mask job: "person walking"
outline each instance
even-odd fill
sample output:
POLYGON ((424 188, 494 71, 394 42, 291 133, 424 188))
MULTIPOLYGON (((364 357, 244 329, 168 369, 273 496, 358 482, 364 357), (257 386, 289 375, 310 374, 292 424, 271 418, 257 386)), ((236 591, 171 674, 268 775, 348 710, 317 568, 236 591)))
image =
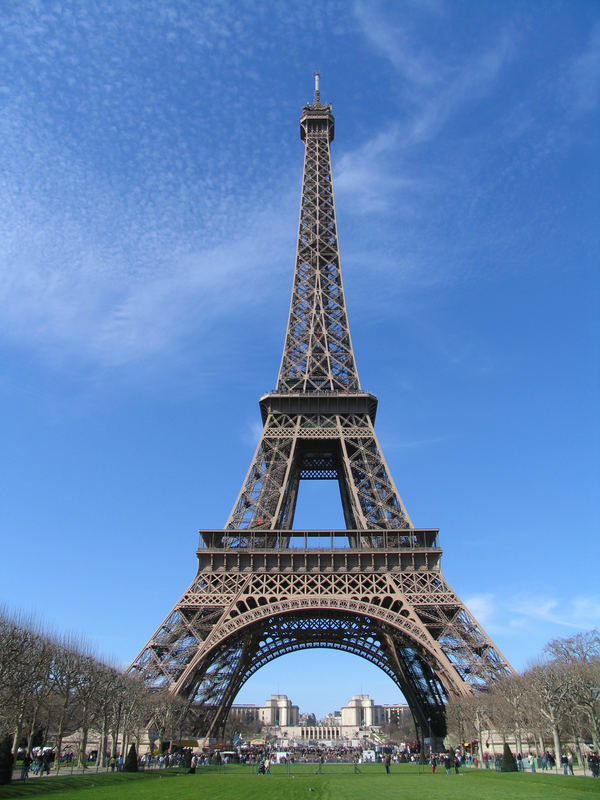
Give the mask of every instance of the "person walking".
POLYGON ((430 761, 432 773, 432 775, 435 774, 435 770, 436 768, 437 762, 436 758, 434 754, 431 754, 430 761))
POLYGON ((21 779, 24 780, 28 779, 29 770, 31 766, 32 760, 28 752, 23 758, 22 764, 21 779))
POLYGON ((48 776, 50 773, 51 754, 50 751, 46 751, 42 756, 41 775, 43 776, 45 772, 48 776))
POLYGON ((391 755, 388 752, 384 757, 383 762, 386 772, 386 774, 390 774, 391 755))

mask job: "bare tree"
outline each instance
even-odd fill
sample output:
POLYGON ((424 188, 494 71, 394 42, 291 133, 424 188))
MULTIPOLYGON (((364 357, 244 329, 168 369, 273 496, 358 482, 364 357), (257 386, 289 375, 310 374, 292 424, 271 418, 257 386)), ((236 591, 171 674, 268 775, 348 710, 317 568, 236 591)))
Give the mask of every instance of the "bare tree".
POLYGON ((56 651, 51 670, 51 678, 54 692, 60 700, 58 711, 58 716, 55 746, 56 752, 56 771, 60 769, 60 759, 63 739, 70 708, 77 694, 82 676, 82 668, 85 657, 72 640, 64 639, 56 651))
POLYGON ((571 663, 591 663, 597 661, 600 657, 600 633, 596 628, 588 632, 577 634, 572 637, 555 639, 549 642, 544 649, 544 652, 550 660, 557 661, 568 664, 571 663))
POLYGON ((27 696, 27 704, 29 708, 29 729, 27 739, 27 754, 31 754, 33 740, 39 721, 39 716, 43 708, 47 706, 53 689, 50 676, 58 645, 54 640, 38 635, 37 644, 29 659, 29 672, 26 684, 27 696))
MULTIPOLYGON (((80 644, 70 639, 59 640, 43 635, 30 623, 24 623, 0 611, 0 738, 10 734, 15 754, 25 732, 27 736, 27 748, 30 753, 34 735, 41 728, 55 733, 56 769, 60 768, 60 757, 64 738, 67 732, 79 730, 79 761, 85 766, 89 728, 96 727, 100 731, 99 763, 105 758, 109 733, 114 753, 121 731, 124 741, 132 732, 139 746, 142 730, 154 714, 161 718, 154 704, 157 697, 148 691, 141 682, 99 661, 80 644)), ((167 722, 170 736, 181 723, 184 708, 180 700, 171 697, 167 722)))
POLYGON ((97 764, 103 764, 106 757, 107 749, 108 733, 112 726, 115 707, 115 696, 119 691, 121 674, 115 669, 111 667, 105 667, 101 672, 98 688, 97 705, 97 712, 95 716, 95 725, 99 728, 100 734, 100 738, 97 759, 97 764))
POLYGON ((138 749, 142 730, 146 727, 148 720, 148 712, 145 697, 148 691, 139 678, 128 675, 122 675, 126 690, 123 695, 122 708, 122 719, 121 723, 122 733, 122 745, 121 752, 124 756, 129 750, 130 738, 133 738, 136 744, 136 750, 138 749))
POLYGON ((464 744, 465 741, 477 741, 479 757, 481 758, 484 752, 483 731, 490 728, 490 724, 487 714, 488 696, 485 692, 468 697, 458 698, 447 704, 447 726, 450 743, 464 744))
POLYGON ((560 729, 571 701, 572 683, 570 671, 567 665, 555 661, 548 663, 540 663, 526 670, 523 677, 533 693, 540 714, 546 721, 553 739, 556 761, 560 762, 562 753, 560 729))
POLYGON ((173 695, 166 691, 159 691, 150 695, 149 702, 152 727, 155 731, 158 742, 158 752, 162 753, 166 741, 173 740, 187 712, 187 703, 180 698, 173 695))
POLYGON ((566 666, 569 673, 571 719, 576 720, 575 710, 580 710, 588 721, 591 730, 592 740, 597 750, 600 745, 600 633, 595 629, 588 632, 578 634, 572 637, 553 640, 545 647, 545 653, 556 662, 566 666))
POLYGON ((3 612, 0 612, 0 735, 14 734, 19 722, 20 711, 23 692, 23 679, 35 635, 29 627, 12 618, 3 612))
POLYGON ((81 733, 79 744, 79 762, 85 770, 87 763, 87 745, 90 728, 94 726, 100 715, 100 710, 102 706, 102 695, 107 676, 110 671, 110 667, 88 654, 84 654, 81 659, 79 676, 77 688, 77 699, 80 715, 79 726, 81 733))
POLYGON ((505 706, 505 725, 511 729, 514 734, 517 752, 523 754, 522 734, 528 730, 530 722, 528 695, 528 686, 520 675, 511 675, 500 680, 495 690, 502 695, 505 706))

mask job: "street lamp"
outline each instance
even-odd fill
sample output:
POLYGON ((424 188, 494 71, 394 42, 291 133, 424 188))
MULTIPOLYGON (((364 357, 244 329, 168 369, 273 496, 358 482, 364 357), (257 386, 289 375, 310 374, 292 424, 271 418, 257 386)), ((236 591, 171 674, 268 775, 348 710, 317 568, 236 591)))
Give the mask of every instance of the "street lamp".
POLYGON ((428 721, 429 735, 429 753, 431 757, 432 751, 432 737, 431 720, 431 716, 428 716, 427 721, 428 721))

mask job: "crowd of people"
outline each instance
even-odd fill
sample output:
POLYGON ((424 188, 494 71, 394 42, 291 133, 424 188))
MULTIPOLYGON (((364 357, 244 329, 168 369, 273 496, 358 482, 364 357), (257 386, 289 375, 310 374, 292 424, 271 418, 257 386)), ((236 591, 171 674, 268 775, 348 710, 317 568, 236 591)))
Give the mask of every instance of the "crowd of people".
MULTIPOLYGON (((229 760, 255 766, 258 775, 269 775, 272 763, 288 764, 319 763, 352 763, 357 765, 369 762, 380 762, 388 774, 392 763, 428 763, 434 775, 437 768, 444 769, 447 775, 458 774, 461 767, 467 765, 481 768, 501 770, 503 766, 501 755, 485 752, 480 760, 468 751, 432 752, 421 757, 418 746, 399 748, 392 752, 390 748, 367 749, 340 744, 333 747, 303 744, 286 748, 280 751, 270 746, 243 748, 235 752, 222 752, 218 750, 194 752, 189 748, 179 749, 158 755, 147 753, 139 756, 138 763, 141 769, 187 767, 194 773, 197 767, 227 764, 229 760)), ((26 779, 31 774, 37 776, 49 774, 55 763, 55 752, 50 748, 35 748, 30 755, 24 755, 21 760, 21 779, 26 779)), ((554 771, 558 764, 552 751, 547 750, 540 755, 517 753, 515 760, 518 771, 554 771)), ((586 755, 587 767, 593 777, 600 777, 600 760, 597 752, 593 749, 586 755)), ((561 756, 560 763, 564 775, 574 775, 575 758, 572 751, 567 751, 561 756)), ((111 771, 123 770, 123 757, 119 755, 108 756, 107 765, 111 771)), ((60 758, 61 764, 73 758, 72 753, 63 753, 60 758)))
POLYGON ((430 755, 429 762, 432 774, 435 774, 437 765, 443 766, 447 775, 451 774, 453 769, 455 774, 459 774, 459 770, 463 762, 461 754, 457 751, 453 753, 446 752, 435 754, 433 753, 430 755))

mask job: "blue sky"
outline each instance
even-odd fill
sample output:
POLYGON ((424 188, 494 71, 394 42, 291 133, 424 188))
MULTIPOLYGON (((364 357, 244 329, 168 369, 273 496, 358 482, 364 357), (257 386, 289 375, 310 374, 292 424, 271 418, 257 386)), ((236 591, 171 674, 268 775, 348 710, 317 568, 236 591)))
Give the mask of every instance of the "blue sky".
MULTIPOLYGON (((314 69, 321 70, 321 98, 333 104, 337 127, 332 156, 346 300, 362 385, 380 398, 376 432, 414 525, 440 527, 444 575, 516 669, 524 668, 548 640, 600 625, 598 521, 599 429, 598 343, 600 6, 595 2, 334 2, 23 2, 0 7, 0 246, 1 604, 36 618, 45 628, 84 637, 97 653, 124 665, 133 659, 194 577, 197 529, 223 526, 239 490, 260 432, 258 396, 274 387, 286 324, 293 267, 303 152, 297 124, 302 105, 312 98, 314 69)), ((324 714, 364 691, 380 702, 397 702, 400 693, 384 674, 362 660, 327 650, 288 655, 257 672, 237 700, 260 703, 272 692, 286 693, 304 710, 324 714)), ((302 485, 296 526, 342 525, 333 484, 302 485)))

